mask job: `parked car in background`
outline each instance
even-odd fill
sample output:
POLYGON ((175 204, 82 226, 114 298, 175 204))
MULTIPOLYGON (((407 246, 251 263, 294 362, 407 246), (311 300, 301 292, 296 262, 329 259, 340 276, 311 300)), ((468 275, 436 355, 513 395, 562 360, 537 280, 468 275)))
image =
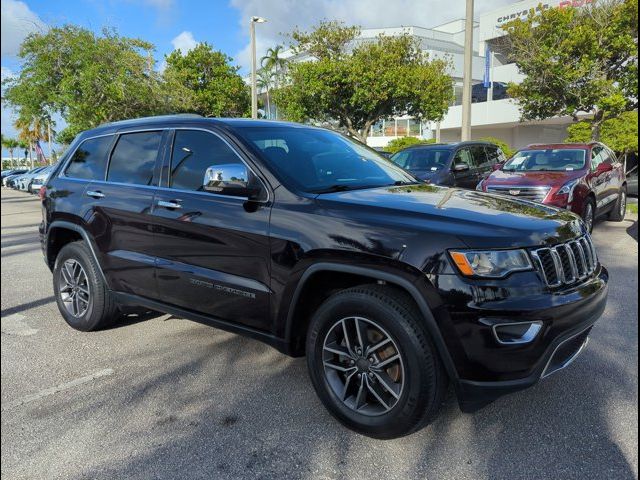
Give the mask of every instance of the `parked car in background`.
POLYGON ((27 190, 31 193, 35 193, 35 194, 39 193, 41 188, 46 182, 51 172, 55 169, 56 165, 52 165, 46 167, 35 175, 33 177, 29 185, 27 190))
POLYGON ((14 180, 14 188, 18 189, 22 191, 28 191, 28 188, 34 176, 44 170, 48 166, 41 166, 35 168, 20 176, 14 180))
POLYGON ((383 147, 373 147, 374 150, 381 155, 386 158, 390 158, 392 155, 391 153, 386 151, 383 147))
MULTIPOLYGON (((484 102, 488 101, 488 96, 489 88, 485 87, 483 83, 480 83, 472 86, 472 103, 484 102)), ((498 82, 493 82, 493 89, 492 100, 499 100, 509 98, 508 91, 507 93, 508 86, 506 83, 498 82)))
POLYGON ((492 143, 476 141, 445 144, 437 144, 417 145, 401 150, 391 157, 392 162, 424 181, 432 184, 470 189, 475 189, 479 182, 486 177, 499 165, 507 160, 506 156, 498 146, 492 143))
MULTIPOLYGON (((525 388, 569 365, 583 349, 591 329, 606 307, 608 275, 581 220, 569 212, 501 196, 424 184, 368 148, 333 131, 277 121, 169 116, 110 123, 78 135, 42 190, 41 244, 60 314, 72 328, 87 331, 103 328, 118 319, 120 306, 141 306, 257 338, 292 356, 306 355, 310 380, 322 402, 336 418, 357 432, 379 438, 393 438, 414 432, 434 418, 452 382, 461 407, 469 412, 504 394, 525 388), (572 251, 585 260, 572 269, 566 267, 572 251)), ((536 404, 522 404, 523 416, 535 416, 536 404)))
POLYGON ((505 164, 478 185, 478 190, 509 195, 569 210, 582 216, 590 232, 597 217, 607 215, 609 220, 622 221, 626 215, 627 193, 627 184, 624 167, 613 151, 603 144, 595 142, 587 144, 566 144, 532 145, 519 151, 505 164))
POLYGON ((25 168, 18 168, 16 169, 8 170, 2 173, 2 186, 6 186, 10 179, 14 178, 27 172, 29 170, 25 168))

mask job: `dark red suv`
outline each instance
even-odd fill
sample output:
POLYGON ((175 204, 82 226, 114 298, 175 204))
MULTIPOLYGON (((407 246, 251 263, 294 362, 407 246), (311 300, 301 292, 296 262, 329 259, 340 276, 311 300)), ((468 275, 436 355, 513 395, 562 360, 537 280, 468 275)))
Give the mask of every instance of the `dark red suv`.
POLYGON ((588 144, 541 144, 531 145, 519 151, 507 162, 479 184, 477 190, 505 194, 569 210, 581 216, 591 232, 596 217, 607 214, 610 221, 623 221, 626 212, 627 188, 624 167, 612 150, 600 143, 588 144))

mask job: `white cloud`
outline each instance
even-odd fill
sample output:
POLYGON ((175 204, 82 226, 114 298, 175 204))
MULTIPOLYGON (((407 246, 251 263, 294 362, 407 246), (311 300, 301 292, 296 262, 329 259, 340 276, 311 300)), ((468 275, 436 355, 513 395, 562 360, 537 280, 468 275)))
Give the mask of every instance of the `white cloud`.
POLYGON ((199 42, 196 41, 193 35, 190 31, 184 31, 174 38, 171 42, 175 50, 180 50, 183 55, 184 55, 197 46, 199 42))
POLYGON ((46 26, 34 12, 30 10, 26 3, 14 0, 2 0, 0 8, 1 12, 1 23, 0 27, 1 35, 1 56, 14 56, 18 53, 20 46, 27 35, 33 32, 46 30, 46 26))
MULTIPOLYGON (((366 0, 270 0, 231 0, 231 5, 240 11, 240 27, 248 43, 236 56, 235 61, 246 69, 250 61, 250 48, 248 40, 249 20, 251 16, 262 16, 267 19, 267 23, 256 25, 256 31, 258 59, 271 46, 289 42, 281 34, 290 32, 296 27, 307 29, 322 20, 338 20, 350 25, 358 25, 364 28, 375 28, 405 26, 419 26, 429 28, 443 23, 465 17, 465 2, 457 0, 366 0)), ((516 0, 485 0, 476 2, 476 17, 485 12, 513 3, 516 0)))

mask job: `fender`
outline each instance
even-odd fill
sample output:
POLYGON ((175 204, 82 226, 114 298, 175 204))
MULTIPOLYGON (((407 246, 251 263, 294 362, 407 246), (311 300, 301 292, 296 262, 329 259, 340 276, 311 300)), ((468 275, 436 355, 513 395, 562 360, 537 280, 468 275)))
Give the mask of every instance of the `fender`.
MULTIPOLYGON (((93 242, 86 230, 81 226, 71 222, 59 220, 54 220, 48 227, 46 235, 46 242, 47 248, 46 252, 48 257, 49 237, 51 231, 56 228, 62 228, 74 231, 81 235, 83 239, 87 244, 96 263, 101 276, 108 288, 109 284, 96 254, 93 242)), ((47 259, 48 264, 48 258, 47 259)))
POLYGON ((457 385, 459 381, 458 374, 437 324, 429 306, 415 284, 399 275, 368 268, 327 262, 321 262, 310 266, 303 274, 297 286, 291 301, 287 317, 285 335, 285 343, 290 345, 293 328, 293 317, 296 305, 306 282, 313 274, 324 271, 329 271, 354 274, 368 277, 378 280, 382 280, 401 287, 409 293, 416 303, 424 319, 428 331, 434 343, 451 381, 457 385))

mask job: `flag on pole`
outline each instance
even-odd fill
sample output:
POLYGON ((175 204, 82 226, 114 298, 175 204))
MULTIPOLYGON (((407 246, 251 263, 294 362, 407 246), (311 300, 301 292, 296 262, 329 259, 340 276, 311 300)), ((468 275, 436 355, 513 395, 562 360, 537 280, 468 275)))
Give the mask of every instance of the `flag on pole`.
POLYGON ((36 141, 35 146, 36 153, 37 155, 37 159, 38 163, 42 164, 46 164, 47 160, 45 155, 39 143, 39 141, 36 141))

